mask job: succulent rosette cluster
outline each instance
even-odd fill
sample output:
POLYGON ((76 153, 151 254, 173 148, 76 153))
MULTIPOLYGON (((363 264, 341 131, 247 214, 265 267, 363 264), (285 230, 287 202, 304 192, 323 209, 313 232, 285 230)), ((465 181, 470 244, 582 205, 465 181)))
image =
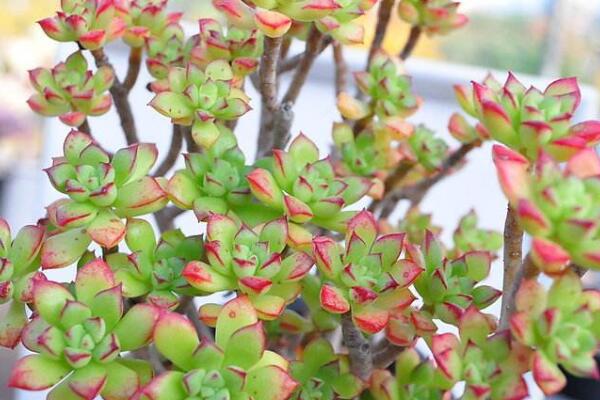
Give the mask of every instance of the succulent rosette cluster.
POLYGON ((523 228, 534 237, 531 255, 534 262, 547 274, 561 274, 567 267, 570 261, 594 268, 600 268, 600 259, 598 248, 600 241, 597 231, 599 192, 600 161, 594 150, 590 149, 581 151, 569 160, 564 169, 547 155, 540 156, 536 163, 532 164, 520 154, 500 146, 494 146, 494 160, 502 188, 515 211, 523 228))
POLYGON ((419 107, 420 101, 412 91, 412 85, 411 78, 405 74, 399 60, 380 50, 374 55, 368 71, 355 72, 354 77, 357 85, 360 90, 369 100, 363 100, 357 99, 344 92, 338 96, 338 108, 344 117, 353 120, 357 120, 374 116, 379 117, 381 127, 393 131, 400 119, 405 118, 415 113, 419 107))
POLYGON ((479 120, 491 138, 519 152, 531 160, 536 160, 541 150, 560 161, 566 161, 578 151, 596 145, 600 139, 600 124, 596 121, 586 121, 571 126, 571 120, 580 103, 581 95, 576 78, 563 78, 550 83, 543 92, 534 87, 527 88, 510 72, 503 86, 490 74, 482 83, 472 82, 472 90, 460 85, 455 86, 456 97, 464 111, 479 120))
POLYGON ((594 358, 600 342, 600 292, 596 290, 583 290, 580 279, 572 271, 555 279, 548 290, 534 280, 525 280, 516 295, 516 305, 517 311, 510 320, 511 332, 518 342, 532 350, 528 367, 532 370, 535 381, 545 394, 549 395, 560 391, 566 383, 566 379, 559 366, 573 375, 598 378, 599 374, 598 367, 594 358))
POLYGON ((300 384, 291 399, 296 400, 329 399, 353 399, 362 392, 364 384, 350 372, 347 357, 335 354, 331 345, 326 339, 320 338, 312 341, 304 347, 301 359, 292 363, 290 369, 292 377, 300 384))
POLYGON ((235 26, 226 27, 217 20, 210 18, 199 19, 199 34, 191 38, 188 46, 191 46, 190 55, 190 61, 203 68, 215 60, 225 60, 230 63, 236 81, 234 86, 241 87, 243 79, 257 69, 262 51, 263 38, 261 33, 256 29, 242 29, 235 26))
POLYGON ((374 135, 366 132, 362 132, 355 136, 350 125, 343 123, 335 123, 333 130, 333 140, 340 157, 340 165, 335 167, 341 170, 340 172, 345 175, 355 175, 369 177, 377 175, 380 170, 389 169, 392 163, 385 151, 380 151, 377 147, 377 142, 374 135))
POLYGON ((397 366, 396 371, 394 376, 389 370, 374 370, 371 380, 371 385, 369 391, 374 400, 397 400, 422 399, 443 399, 449 391, 447 388, 447 382, 431 360, 422 361, 419 353, 413 347, 402 351, 396 360, 397 366))
POLYGON ((115 253, 106 255, 106 260, 114 272, 115 280, 122 285, 124 296, 128 298, 137 298, 144 297, 147 302, 161 308, 173 310, 180 304, 179 295, 195 295, 199 292, 190 286, 182 275, 184 268, 188 262, 201 259, 203 254, 202 240, 200 236, 193 236, 187 237, 178 229, 163 232, 157 242, 152 226, 147 221, 136 218, 132 218, 127 221, 125 241, 131 254, 115 253))
POLYGON ((36 92, 27 102, 32 110, 44 116, 56 116, 65 124, 72 127, 77 127, 83 124, 88 116, 99 116, 104 114, 112 107, 112 99, 108 91, 114 80, 114 74, 111 68, 101 67, 94 73, 88 69, 88 64, 82 52, 78 51, 72 54, 68 58, 51 69, 43 68, 37 68, 29 71, 29 79, 36 92))
POLYGON ((399 259, 404 243, 405 234, 395 233, 378 236, 378 228, 372 214, 363 210, 349 221, 346 233, 345 249, 329 237, 316 237, 313 241, 313 250, 319 270, 323 275, 324 281, 320 290, 320 299, 321 307, 330 313, 339 314, 351 313, 352 318, 357 327, 366 333, 373 334, 381 331, 386 327, 392 311, 407 307, 416 299, 408 288, 423 270, 410 260, 399 259))
POLYGON ((240 0, 213 0, 213 5, 225 15, 231 24, 241 28, 250 29, 258 28, 268 37, 280 37, 286 34, 295 25, 310 23, 314 23, 318 29, 343 43, 363 43, 364 31, 361 25, 355 22, 357 18, 366 13, 376 2, 371 0, 328 0, 324 1, 316 0, 303 0, 299 1, 281 0, 256 0, 246 3, 240 0))
POLYGON ((188 48, 185 39, 185 34, 181 25, 173 23, 167 26, 160 35, 147 37, 144 41, 144 48, 146 55, 146 66, 148 71, 152 77, 158 80, 165 80, 168 76, 170 67, 183 67, 187 58, 187 52, 188 48))
POLYGON ((206 239, 204 249, 208 262, 194 261, 188 263, 182 274, 193 287, 208 293, 236 290, 247 295, 249 300, 257 311, 261 319, 275 319, 282 313, 285 306, 293 301, 300 294, 301 288, 300 280, 305 276, 314 264, 313 259, 305 252, 293 251, 289 254, 284 253, 288 240, 288 222, 282 218, 271 221, 253 230, 224 215, 212 214, 208 218, 206 239))
POLYGON ((418 293, 422 297, 425 310, 435 317, 447 323, 456 325, 468 307, 474 306, 478 309, 483 309, 494 303, 501 295, 500 291, 490 286, 477 284, 489 275, 493 255, 485 251, 468 251, 458 258, 450 260, 446 257, 444 249, 440 241, 431 232, 427 232, 423 245, 419 248, 410 244, 407 249, 410 258, 423 272, 417 278, 414 285, 418 293))
POLYGON ((160 314, 159 309, 148 304, 137 304, 124 315, 121 286, 116 283, 110 267, 100 259, 92 261, 79 269, 72 290, 58 283, 43 279, 34 280, 32 294, 36 313, 24 329, 22 335, 22 344, 33 353, 20 359, 11 373, 9 386, 30 390, 43 390, 52 388, 47 397, 51 400, 66 399, 81 399, 92 400, 99 396, 107 400, 128 399, 153 376, 152 368, 147 362, 120 357, 121 352, 132 351, 144 346, 150 341, 160 314))
POLYGON ((156 377, 143 389, 137 398, 141 400, 173 400, 212 399, 250 400, 254 399, 277 400, 288 400, 299 384, 290 376, 288 360, 267 349, 265 332, 255 310, 247 297, 241 296, 226 303, 215 322, 216 331, 214 343, 205 337, 200 341, 192 324, 188 319, 178 313, 167 313, 159 320, 154 333, 154 342, 159 352, 176 366, 177 370, 168 371, 156 377), (172 341, 175 334, 178 340, 172 341))
POLYGON ((460 3, 452 0, 401 0, 398 5, 398 14, 402 20, 416 27, 420 28, 429 35, 441 35, 446 34, 465 25, 468 21, 468 17, 458 12, 460 3))
POLYGON ((253 195, 263 204, 270 208, 282 213, 295 223, 311 222, 317 225, 340 231, 344 229, 345 223, 356 212, 344 211, 344 207, 355 203, 367 194, 372 184, 369 179, 356 176, 337 176, 333 163, 329 158, 319 159, 319 151, 315 144, 304 135, 300 134, 291 143, 288 151, 274 149, 272 158, 258 163, 266 168, 256 168, 246 176, 253 195))
POLYGON ((39 225, 29 225, 22 228, 17 234, 15 238, 11 238, 11 232, 8 223, 0 218, 0 304, 10 303, 6 313, 0 321, 0 346, 14 348, 19 342, 21 332, 27 321, 25 303, 31 303, 32 299, 31 295, 32 279, 43 279, 43 275, 38 271, 40 264, 39 254, 45 235, 45 228, 39 225))
POLYGON ((184 69, 183 67, 170 67, 167 79, 153 83, 153 90, 157 93, 150 104, 154 109, 163 115, 169 117, 174 124, 185 126, 191 126, 192 136, 199 145, 209 148, 217 139, 220 135, 219 122, 234 120, 243 115, 250 110, 249 100, 243 91, 235 87, 233 71, 228 62, 223 60, 218 60, 210 63, 203 69, 189 62, 184 69))
POLYGON ((431 232, 436 235, 440 235, 442 228, 433 223, 433 215, 422 212, 418 207, 409 209, 404 218, 399 222, 398 229, 401 232, 406 232, 408 243, 424 243, 426 232, 431 232))
POLYGON ((234 135, 226 128, 221 125, 219 136, 209 149, 200 148, 198 152, 184 155, 186 168, 176 171, 169 181, 167 188, 171 201, 179 208, 193 210, 199 220, 204 220, 211 213, 225 214, 231 211, 244 216, 244 221, 257 214, 261 216, 257 222, 264 222, 264 216, 277 216, 264 206, 261 213, 256 212, 261 206, 253 202, 246 175, 251 171, 251 167, 246 165, 245 156, 239 148, 234 135))
POLYGON ((435 135, 435 132, 423 125, 418 125, 411 136, 407 139, 403 147, 405 150, 404 154, 405 159, 415 163, 426 173, 435 171, 440 167, 448 152, 448 146, 443 139, 435 135))
POLYGON ((502 247, 503 241, 502 234, 496 231, 484 229, 479 227, 479 218, 473 209, 460 219, 458 225, 453 234, 453 238, 454 248, 452 249, 450 257, 455 258, 459 257, 464 254, 471 251, 485 251, 494 254, 502 247))
POLYGON ((147 175, 157 159, 157 151, 155 145, 145 144, 135 144, 118 151, 111 157, 88 135, 78 131, 73 131, 66 136, 63 149, 64 155, 53 160, 53 165, 46 170, 53 188, 69 197, 55 201, 47 207, 47 215, 52 229, 42 248, 41 255, 42 268, 58 268, 70 265, 79 259, 92 241, 106 249, 110 249, 118 245, 125 235, 126 227, 121 218, 138 216, 160 210, 167 204, 168 198, 165 189, 166 183, 163 178, 155 178, 147 175))
POLYGON ((126 29, 123 35, 123 39, 129 46, 137 48, 142 47, 148 38, 165 36, 165 31, 172 29, 172 26, 178 27, 182 14, 178 12, 171 13, 167 12, 168 0, 121 0, 115 2, 119 15, 123 20, 126 25, 126 29))
POLYGON ((56 16, 43 19, 38 22, 45 33, 51 38, 60 42, 76 42, 86 49, 91 50, 96 50, 121 37, 126 29, 126 24, 119 14, 118 6, 119 2, 115 0, 61 0, 61 11, 57 12, 56 16))

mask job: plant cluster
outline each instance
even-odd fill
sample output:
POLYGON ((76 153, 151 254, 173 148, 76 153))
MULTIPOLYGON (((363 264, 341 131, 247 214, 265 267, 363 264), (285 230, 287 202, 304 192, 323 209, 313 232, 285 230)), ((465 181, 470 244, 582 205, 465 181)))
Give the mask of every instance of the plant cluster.
POLYGON ((360 93, 351 96, 346 80, 342 44, 363 42, 364 30, 356 20, 378 2, 369 0, 212 0, 224 19, 201 18, 196 34, 186 37, 179 13, 171 13, 167 0, 63 0, 56 16, 39 21, 48 37, 79 49, 52 69, 35 69, 29 74, 35 91, 28 104, 41 115, 56 116, 74 129, 65 136, 63 153, 45 170, 53 187, 65 196, 49 205, 45 217, 12 235, 8 224, 0 219, 0 302, 7 303, 5 317, 0 320, 0 345, 14 349, 20 342, 32 353, 21 358, 11 371, 10 386, 27 390, 48 390, 49 400, 208 400, 445 399, 457 395, 464 399, 524 399, 529 395, 524 376, 529 372, 546 395, 560 391, 566 382, 561 368, 577 376, 599 376, 593 357, 600 343, 600 291, 583 289, 580 278, 587 269, 600 269, 600 159, 592 149, 600 140, 600 121, 571 122, 581 98, 575 78, 556 80, 543 91, 523 86, 511 73, 503 86, 491 76, 469 88, 456 86, 457 100, 468 116, 453 113, 447 128, 459 145, 454 148, 427 127, 410 121, 422 102, 403 64, 422 34, 446 34, 468 22, 456 2, 444 0, 401 0, 396 10, 412 31, 399 57, 380 50, 394 2, 382 1, 366 68, 353 74, 360 93), (421 212, 418 205, 436 183, 452 174, 483 141, 495 141, 492 157, 509 204, 504 235, 480 227, 474 211, 459 219, 451 244, 443 244, 434 216, 421 212), (300 134, 290 141, 294 105, 315 58, 330 45, 333 50, 339 120, 332 128, 334 146, 325 157, 308 135, 300 134), (157 167, 157 147, 140 142, 128 96, 144 63, 150 75, 149 107, 172 120, 171 143, 157 167), (251 109, 247 88, 253 83, 259 92, 261 112, 258 156, 251 161, 237 144, 236 122, 251 109), (115 107, 129 146, 107 151, 103 138, 87 121, 115 107), (129 70, 120 80, 104 48, 119 39, 130 47, 129 70), (505 275, 502 291, 484 283, 502 246, 505 275), (176 227, 176 216, 191 211, 198 221, 197 231, 188 236, 176 227), (73 282, 56 282, 45 277, 45 269, 73 267, 73 282), (409 209, 399 221, 390 218, 399 202, 408 201, 409 209), (304 53, 289 55, 291 42, 305 41, 304 53), (500 318, 484 311, 501 298, 500 318), (523 254, 523 232, 533 236, 530 252, 523 254), (204 298, 218 293, 231 299, 216 304, 204 298), (293 73, 284 96, 282 75, 293 73), (553 282, 546 288, 538 278, 544 273, 553 282), (185 144, 184 164, 175 169, 185 144), (367 210, 356 205, 371 200, 367 210))

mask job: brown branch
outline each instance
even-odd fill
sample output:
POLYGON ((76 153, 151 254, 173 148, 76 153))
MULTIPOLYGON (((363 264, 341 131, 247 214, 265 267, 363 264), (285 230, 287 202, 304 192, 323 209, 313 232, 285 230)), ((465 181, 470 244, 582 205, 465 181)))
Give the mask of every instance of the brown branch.
POLYGON ((338 42, 333 42, 333 55, 335 66, 335 90, 336 96, 345 91, 347 87, 347 81, 348 67, 344 57, 342 45, 338 42))
POLYGON ((369 342, 358 329, 354 324, 350 313, 342 314, 342 331, 344 344, 348 350, 352 372, 360 378, 366 381, 369 379, 373 369, 373 356, 371 352, 371 346, 369 342))
POLYGON ((257 158, 262 157, 272 146, 273 141, 271 129, 272 123, 272 117, 277 108, 277 95, 278 91, 277 82, 277 68, 281 51, 282 38, 273 38, 265 37, 263 54, 261 58, 259 73, 259 86, 261 97, 261 110, 259 134, 257 146, 257 158))
POLYGON ((141 67, 142 55, 142 47, 132 47, 130 51, 128 68, 126 76, 123 82, 123 86, 125 90, 129 93, 134 86, 138 79, 141 67))
POLYGON ((305 83, 313 63, 316 58, 319 54, 320 44, 323 35, 317 28, 313 26, 306 41, 306 46, 304 54, 297 67, 293 78, 283 99, 282 103, 289 102, 293 104, 296 102, 301 90, 305 83))
POLYGON ((186 147, 188 152, 190 153, 199 151, 199 147, 198 145, 194 140, 191 133, 191 126, 182 126, 180 127, 182 134, 182 136, 186 143, 186 147))
POLYGON ((522 257, 523 230, 518 222, 516 213, 510 205, 507 208, 504 230, 503 291, 501 311, 499 326, 500 329, 507 329, 511 315, 515 312, 515 295, 524 277, 524 271, 522 257))
POLYGON ((415 164, 409 161, 403 160, 398 165, 392 173, 388 176, 384 182, 384 193, 381 200, 374 200, 370 205, 368 209, 372 212, 376 211, 382 203, 386 201, 386 198, 406 176, 414 166, 415 164))
POLYGON ((380 218, 387 218, 393 212, 399 201, 405 199, 410 201, 412 206, 418 205, 423 199, 431 188, 440 181, 453 173, 455 169, 464 159, 469 152, 481 144, 478 140, 471 143, 461 145, 458 149, 451 153, 442 163, 438 172, 434 175, 426 178, 412 185, 393 190, 388 195, 385 199, 380 202, 381 211, 380 218))
POLYGON ((180 154, 182 147, 183 142, 183 138, 181 130, 181 126, 174 124, 171 138, 171 142, 166 156, 161 163, 157 169, 154 175, 160 177, 164 176, 169 172, 176 162, 180 154))
POLYGON ((367 65, 365 69, 368 71, 372 62, 372 60, 377 51, 381 48, 385 37, 391 16, 391 11, 393 7, 395 0, 382 0, 379 6, 377 20, 377 24, 375 30, 374 37, 369 50, 367 61, 367 65))
POLYGON ((373 365, 375 369, 385 369, 395 362, 398 356, 406 348, 398 346, 391 343, 386 339, 382 339, 380 343, 373 348, 373 365))
POLYGON ((115 76, 114 82, 110 89, 114 104, 119 117, 122 128, 128 145, 131 145, 139 142, 136 128, 131 107, 128 98, 128 92, 117 76, 115 70, 102 48, 91 51, 97 67, 107 66, 107 67, 111 68, 115 76))
MULTIPOLYGON (((306 52, 302 52, 286 59, 279 63, 278 71, 279 75, 293 70, 297 67, 299 62, 304 58, 306 52)), ((319 47, 318 54, 320 54, 334 41, 330 36, 326 36, 321 42, 319 47)))
POLYGON ((160 231, 163 232, 174 228, 174 219, 185 211, 174 206, 170 206, 158 211, 154 215, 155 219, 160 231))
POLYGON ((417 26, 413 26, 410 31, 409 36, 402 50, 399 55, 400 59, 404 61, 409 58, 416 46, 420 38, 422 32, 421 28, 417 26))

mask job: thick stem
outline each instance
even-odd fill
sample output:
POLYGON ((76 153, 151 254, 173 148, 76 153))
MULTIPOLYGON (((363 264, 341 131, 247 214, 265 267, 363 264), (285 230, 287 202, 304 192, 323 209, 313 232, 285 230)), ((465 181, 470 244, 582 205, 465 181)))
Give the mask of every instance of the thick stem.
POLYGON ((371 350, 371 346, 360 331, 354 324, 350 313, 342 314, 342 331, 344 344, 348 350, 352 372, 360 378, 366 381, 370 378, 373 368, 373 356, 371 350))
POLYGON ((261 60, 259 72, 259 86, 261 97, 261 110, 260 127, 257 148, 257 158, 263 157, 272 147, 273 140, 271 128, 273 115, 277 108, 277 95, 278 91, 277 82, 277 68, 281 52, 282 38, 272 38, 266 37, 264 43, 264 51, 261 60))
POLYGON ((171 142, 167 154, 165 158, 155 172, 155 176, 161 177, 165 175, 169 172, 176 162, 180 154, 182 147, 183 141, 183 137, 180 125, 173 125, 173 130, 171 138, 171 142))
POLYGON ((346 91, 347 81, 348 67, 344 57, 342 45, 338 42, 333 42, 333 54, 335 66, 335 92, 337 97, 341 93, 346 91))
POLYGON ((501 314, 500 318, 499 329, 507 329, 511 315, 515 312, 515 295, 524 277, 524 269, 522 258, 523 228, 518 223, 516 212, 510 205, 507 208, 504 231, 503 290, 501 314))
POLYGON ((409 36, 406 42, 404 47, 400 53, 399 56, 401 60, 405 60, 409 58, 416 46, 418 42, 422 32, 421 28, 417 26, 413 26, 410 31, 409 36))
POLYGON ((139 142, 136 129, 135 122, 130 104, 128 98, 128 91, 119 80, 113 67, 102 48, 100 48, 91 52, 95 60, 97 67, 107 66, 107 67, 111 68, 116 77, 110 90, 116 110, 118 114, 123 131, 128 145, 131 145, 139 142))
POLYGON ((128 93, 129 93, 136 83, 140 73, 142 57, 142 47, 132 47, 130 51, 128 68, 126 76, 123 82, 123 86, 128 93))
POLYGON ((403 199, 407 199, 411 202, 411 206, 417 206, 423 199, 431 188, 440 181, 451 174, 455 169, 464 159, 468 153, 480 144, 479 140, 471 143, 465 144, 450 154, 442 163, 438 172, 434 175, 426 178, 420 181, 415 184, 390 191, 379 204, 382 210, 380 215, 381 219, 389 217, 396 207, 398 202, 403 199))
MULTIPOLYGON (((278 73, 281 74, 294 70, 298 65, 298 63, 305 57, 305 52, 291 56, 279 63, 278 69, 278 73)), ((319 48, 318 53, 320 54, 334 41, 330 36, 326 36, 321 42, 319 48)))
POLYGON ((174 219, 185 211, 174 206, 170 206, 163 209, 159 211, 154 214, 155 219, 160 231, 160 232, 164 232, 170 230, 174 228, 174 219))
POLYGON ((87 134, 91 136, 91 130, 88 119, 86 118, 84 121, 78 128, 79 131, 87 134))
POLYGON ((321 32, 313 26, 306 41, 306 46, 303 58, 300 61, 286 93, 283 99, 282 103, 288 102, 294 104, 299 96, 301 90, 305 83, 312 65, 319 53, 320 44, 322 36, 323 36, 321 32))
POLYGON ((398 184, 402 181, 414 166, 415 164, 409 161, 401 161, 394 171, 388 176, 384 182, 384 193, 381 200, 375 200, 371 203, 369 207, 369 211, 374 212, 386 198, 387 195, 394 190, 398 184))
POLYGON ((386 339, 382 339, 381 343, 373 348, 373 364, 374 368, 379 369, 385 369, 395 362, 398 356, 405 348, 403 347, 397 346, 391 343, 386 339))
POLYGON ((391 11, 393 7, 395 0, 382 0, 379 6, 377 20, 377 24, 375 30, 374 37, 370 47, 367 61, 367 65, 365 69, 368 71, 371 64, 373 58, 376 53, 381 47, 386 34, 389 23, 391 16, 391 11))

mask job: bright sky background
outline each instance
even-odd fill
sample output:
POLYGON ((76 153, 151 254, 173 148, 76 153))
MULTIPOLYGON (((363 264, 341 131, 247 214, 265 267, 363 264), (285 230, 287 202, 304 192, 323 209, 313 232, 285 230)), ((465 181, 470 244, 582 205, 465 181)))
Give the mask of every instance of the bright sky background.
MULTIPOLYGON (((543 11, 545 7, 551 0, 461 0, 462 6, 465 11, 489 11, 507 13, 531 13, 535 14, 543 11)), ((566 0, 568 4, 575 6, 592 10, 596 10, 600 8, 600 1, 596 0, 566 0)))

